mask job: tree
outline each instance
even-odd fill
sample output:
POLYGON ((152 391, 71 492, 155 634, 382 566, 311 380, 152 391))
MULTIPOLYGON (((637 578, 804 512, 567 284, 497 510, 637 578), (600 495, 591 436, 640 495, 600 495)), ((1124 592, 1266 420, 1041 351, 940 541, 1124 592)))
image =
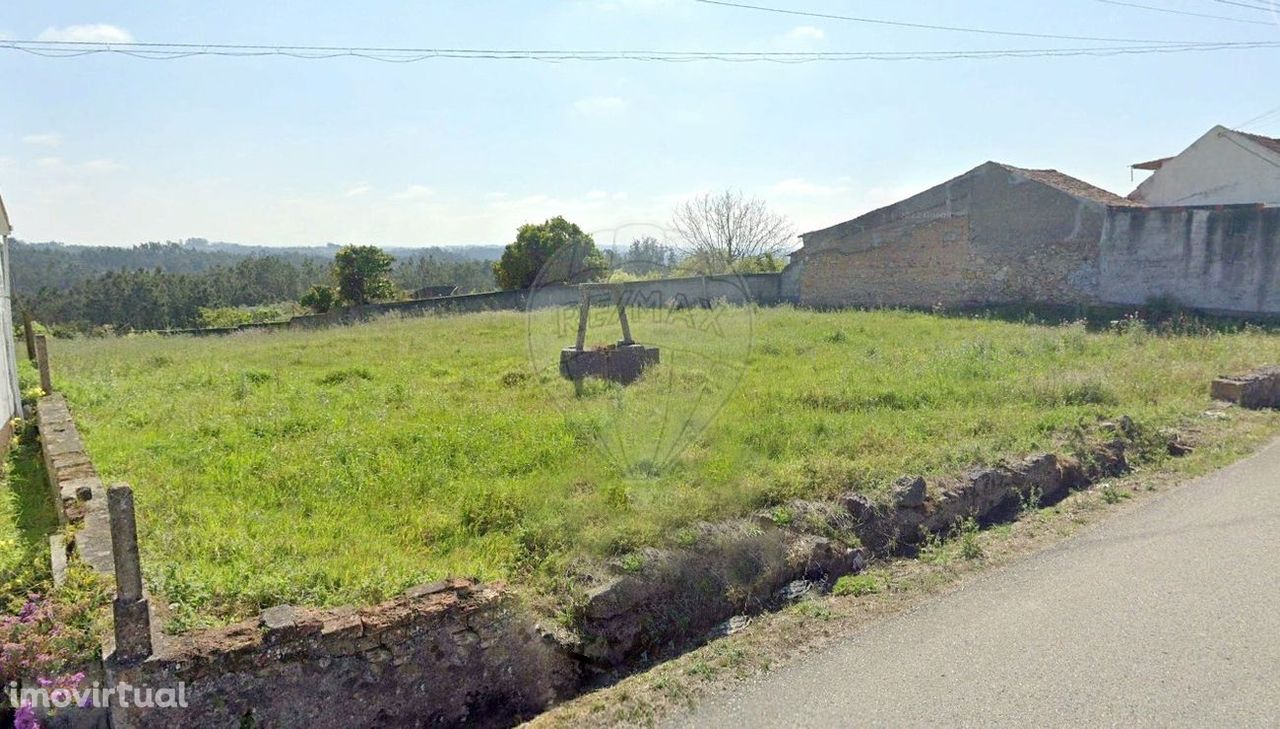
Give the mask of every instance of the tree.
POLYGON ((784 216, 771 212, 763 200, 756 198, 745 198, 741 192, 727 191, 717 194, 708 193, 679 205, 674 212, 672 225, 684 243, 684 251, 699 272, 709 274, 740 270, 758 265, 756 261, 766 256, 779 256, 787 252, 794 233, 792 226, 784 216))
POLYGON ((373 300, 390 298, 395 295, 396 289, 389 276, 395 258, 375 246, 362 246, 348 245, 340 249, 335 255, 333 271, 338 287, 338 294, 342 301, 354 305, 363 305, 373 300))
POLYGON ((543 284, 591 280, 603 277, 607 272, 607 266, 592 237, 560 215, 541 224, 525 224, 518 229, 516 240, 505 248, 501 258, 493 267, 498 286, 503 289, 527 289, 537 281, 543 284))
POLYGON ((315 313, 325 313, 331 310, 337 302, 338 296, 336 291, 331 286, 315 285, 304 294, 298 302, 315 313))
POLYGON ((666 271, 673 267, 678 261, 678 256, 675 249, 662 243, 657 239, 651 236, 645 236, 631 241, 629 248, 622 254, 620 262, 628 273, 637 276, 645 276, 666 271))

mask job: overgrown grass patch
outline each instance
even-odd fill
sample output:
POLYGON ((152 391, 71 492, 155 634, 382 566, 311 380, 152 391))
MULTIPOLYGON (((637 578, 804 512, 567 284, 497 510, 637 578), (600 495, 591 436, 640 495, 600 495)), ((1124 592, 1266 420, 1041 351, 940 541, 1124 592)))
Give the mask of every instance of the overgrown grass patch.
POLYGON ((785 524, 789 498, 827 498, 851 489, 878 492, 903 473, 941 475, 1042 449, 1068 448, 1101 419, 1127 414, 1150 432, 1204 411, 1211 377, 1280 360, 1280 337, 1256 330, 1153 334, 1130 324, 1112 331, 900 312, 812 312, 779 307, 754 313, 728 308, 714 322, 716 338, 687 320, 636 314, 632 325, 638 340, 663 346, 663 364, 628 389, 593 383, 578 397, 548 357, 573 337, 554 325, 563 312, 497 313, 382 321, 349 328, 205 338, 142 336, 52 342, 55 378, 68 395, 99 470, 136 487, 147 582, 171 604, 180 628, 240 616, 276 602, 325 605, 380 600, 412 584, 455 574, 554 587, 572 578, 582 559, 621 558, 644 546, 694 544, 693 523, 765 509, 785 524), (680 419, 715 399, 719 416, 681 431, 680 419))

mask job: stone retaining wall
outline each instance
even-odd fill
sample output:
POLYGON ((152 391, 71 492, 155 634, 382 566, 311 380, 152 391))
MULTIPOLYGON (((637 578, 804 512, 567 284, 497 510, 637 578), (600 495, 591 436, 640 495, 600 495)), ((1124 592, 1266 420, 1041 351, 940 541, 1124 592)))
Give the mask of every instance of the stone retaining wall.
POLYGON ((799 581, 809 585, 828 585, 840 576, 860 571, 866 563, 865 553, 835 539, 746 520, 700 525, 695 545, 683 550, 645 550, 638 555, 643 562, 631 572, 614 564, 614 574, 589 592, 569 650, 597 668, 610 669, 653 658, 703 640, 725 621, 737 615, 757 613, 786 602, 786 588, 799 581))
POLYGON ((1135 432, 1128 418, 1106 426, 1116 437, 1096 448, 1084 461, 1047 452, 1005 464, 974 469, 959 480, 942 480, 930 486, 920 477, 904 477, 894 488, 887 503, 851 491, 833 505, 796 500, 785 506, 787 526, 778 526, 776 512, 759 513, 754 520, 701 525, 696 544, 685 550, 646 550, 640 554, 642 565, 630 572, 615 564, 614 573, 590 592, 568 649, 598 669, 612 669, 650 660, 656 655, 698 643, 727 619, 771 609, 814 587, 821 590, 841 576, 861 571, 869 554, 885 556, 913 548, 931 534, 947 534, 968 517, 985 524, 1012 516, 1020 504, 1033 500, 1037 505, 1057 502, 1070 490, 1127 470, 1126 445, 1135 432))
POLYGON ((113 573, 113 559, 105 488, 87 453, 64 396, 56 393, 39 398, 35 410, 44 464, 53 501, 61 524, 79 526, 67 547, 75 550, 83 561, 96 571, 105 574, 113 573))
POLYGON ((481 585, 465 580, 449 580, 416 588, 397 599, 366 609, 305 610, 284 606, 268 609, 258 619, 164 641, 151 658, 131 666, 108 665, 110 684, 177 688, 181 683, 187 708, 115 708, 111 715, 116 729, 184 726, 205 728, 294 727, 345 729, 352 727, 509 726, 576 692, 581 681, 578 666, 539 632, 533 620, 500 585, 481 585))

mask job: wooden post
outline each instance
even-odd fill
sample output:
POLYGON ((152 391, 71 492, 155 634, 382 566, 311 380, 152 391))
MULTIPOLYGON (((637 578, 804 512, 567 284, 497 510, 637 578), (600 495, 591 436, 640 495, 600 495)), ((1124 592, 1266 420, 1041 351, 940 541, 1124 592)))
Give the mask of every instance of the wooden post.
POLYGON ((150 618, 148 601, 144 596, 132 489, 126 484, 114 484, 108 490, 108 507, 116 584, 116 596, 113 603, 115 646, 115 661, 130 662, 143 659, 152 654, 150 618))
POLYGON ((575 349, 579 351, 584 350, 589 317, 590 301, 590 294, 586 286, 581 286, 580 289, 581 296, 579 318, 575 349))
POLYGON ((632 338, 625 307, 625 284, 618 284, 615 289, 615 297, 619 319, 623 335, 622 345, 630 345, 634 343, 632 338))
POLYGON ((41 388, 45 394, 49 394, 53 392, 47 348, 47 340, 45 335, 36 335, 35 340, 36 358, 39 371, 41 388))
POLYGON ((29 312, 24 310, 23 315, 23 319, 24 335, 27 353, 30 361, 36 361, 35 337, 33 324, 29 312))

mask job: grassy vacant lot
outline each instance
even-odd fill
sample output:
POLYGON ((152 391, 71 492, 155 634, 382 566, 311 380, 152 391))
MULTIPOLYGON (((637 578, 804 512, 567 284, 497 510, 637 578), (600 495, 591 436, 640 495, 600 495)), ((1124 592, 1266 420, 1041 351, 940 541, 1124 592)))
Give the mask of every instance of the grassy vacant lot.
MULTIPOLYGON (((755 312, 731 308, 704 320, 635 315, 636 338, 663 346, 664 365, 625 391, 593 385, 578 399, 555 372, 556 349, 573 338, 563 312, 485 314, 379 322, 350 328, 204 339, 144 337, 58 341, 51 347, 56 380, 71 399, 94 458, 105 475, 136 486, 148 582, 177 607, 178 624, 237 615, 280 601, 317 605, 376 600, 414 583, 448 574, 547 582, 570 572, 579 559, 625 554, 640 545, 680 543, 693 521, 730 516, 799 496, 824 497, 852 488, 877 490, 903 473, 950 474, 976 463, 1068 444, 1081 428, 1122 413, 1153 429, 1205 410, 1211 376, 1280 360, 1280 337, 1262 332, 1155 334, 1138 323, 1092 332, 1082 324, 1044 325, 899 312, 812 312, 780 308, 755 312)), ((592 328, 592 341, 604 339, 603 319, 592 328)))

